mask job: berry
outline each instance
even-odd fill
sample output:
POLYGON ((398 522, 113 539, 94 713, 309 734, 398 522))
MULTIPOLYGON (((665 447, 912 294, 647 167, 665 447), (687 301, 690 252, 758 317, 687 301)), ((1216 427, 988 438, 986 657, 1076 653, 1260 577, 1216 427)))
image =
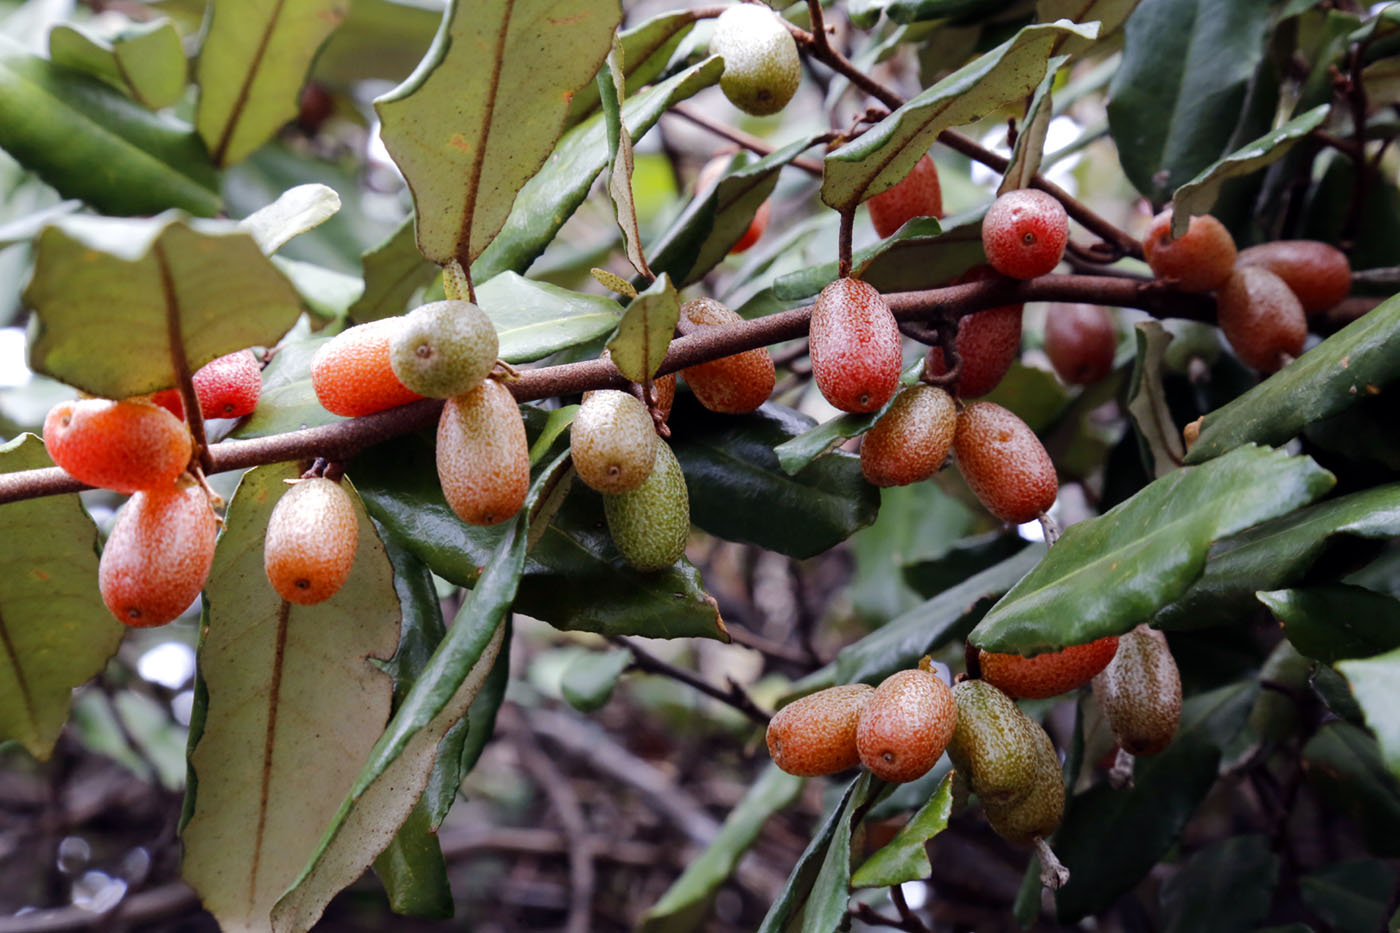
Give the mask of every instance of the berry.
POLYGON ((322 477, 303 479, 291 487, 276 504, 269 519, 264 548, 265 572, 275 591, 289 602, 305 605, 320 603, 334 595, 346 581, 354 563, 358 542, 358 523, 351 498, 339 483, 322 477))
POLYGON ((1013 654, 979 651, 979 661, 983 679, 1015 698, 1048 698, 1067 692, 1087 683, 1112 661, 1120 640, 1114 635, 1085 644, 1072 646, 1057 652, 1049 652, 1029 657, 1013 654))
POLYGON ((321 405, 333 414, 352 417, 374 413, 418 400, 422 396, 405 387, 394 374, 390 359, 389 341, 403 324, 403 318, 387 318, 349 328, 334 337, 318 350, 311 362, 312 385, 321 405))
POLYGON ((660 413, 664 422, 669 418, 674 402, 677 378, 675 373, 671 373, 664 376, 658 377, 653 380, 653 389, 655 394, 656 406, 660 413))
MULTIPOLYGON (((1023 305, 1018 304, 989 309, 962 316, 958 322, 955 345, 962 366, 956 388, 958 395, 963 398, 976 398, 991 392, 1000 382, 1019 355, 1021 345, 1023 305)), ((960 284, 997 278, 997 273, 990 265, 977 265, 955 279, 949 284, 960 284)), ((935 376, 947 373, 941 347, 932 347, 927 353, 925 371, 935 376)))
MULTIPOLYGON (((754 245, 766 230, 771 218, 771 200, 766 198, 755 212, 754 216, 748 227, 740 237, 729 249, 729 255, 740 254, 754 245)), ((730 155, 719 155, 707 162, 697 176, 697 195, 717 182, 732 160, 730 155)))
POLYGON ((929 478, 941 468, 950 451, 956 422, 956 412, 953 400, 944 389, 919 383, 902 391, 895 399, 891 407, 864 436, 860 452, 862 473, 870 483, 883 487, 907 485, 929 478))
POLYGON ((137 400, 149 401, 167 410, 178 419, 184 421, 184 407, 179 388, 170 388, 159 391, 147 396, 140 396, 137 400))
POLYGON ((86 399, 60 403, 48 412, 43 431, 46 449, 56 464, 82 483, 123 493, 163 489, 171 485, 189 463, 192 453, 192 442, 186 425, 165 409, 149 401, 86 399))
POLYGON ((770 755, 776 766, 787 773, 803 777, 814 777, 835 773, 856 766, 860 760, 856 743, 857 724, 874 690, 869 684, 852 684, 825 689, 792 702, 774 714, 767 727, 766 740, 770 755))
POLYGON ((497 333, 489 317, 475 303, 459 300, 445 300, 421 306, 409 313, 389 341, 390 362, 395 376, 409 390, 425 397, 446 398, 465 394, 481 382, 495 365, 499 349, 497 333))
POLYGON ((1104 670, 1093 678, 1093 695, 1103 711, 1120 746, 1133 755, 1148 756, 1157 754, 1169 745, 1177 730, 1181 714, 1182 692, 1178 669, 1162 632, 1143 624, 1120 638, 1117 654, 1104 670))
POLYGON ((1041 726, 1030 721, 1031 747, 1034 769, 1027 793, 1015 802, 1004 806, 984 803, 984 811, 992 828, 1007 841, 1017 844, 1029 844, 1038 838, 1043 839, 1054 833, 1062 820, 1065 802, 1065 787, 1059 760, 1049 736, 1041 726))
POLYGON ((658 441, 651 416, 642 402, 629 393, 616 390, 599 390, 587 394, 570 427, 570 444, 574 467, 583 483, 602 493, 619 494, 637 489, 652 472, 658 441))
POLYGON ((716 20, 710 51, 723 57, 725 65, 720 81, 722 91, 732 104, 748 114, 759 116, 774 114, 783 109, 795 93, 801 79, 801 63, 795 41, 779 16, 766 6, 754 3, 741 3, 726 9, 716 20))
POLYGON ((186 476, 162 489, 136 492, 119 513, 99 560, 99 589, 108 608, 118 620, 132 627, 149 627, 168 623, 183 613, 198 596, 208 577, 213 558, 218 523, 203 488, 186 476))
POLYGON ((942 218, 943 214, 941 191, 937 169, 931 158, 926 154, 921 157, 907 176, 895 185, 867 201, 871 219, 878 236, 882 238, 889 237, 908 221, 920 217, 942 218))
POLYGON ((1238 254, 1237 265, 1257 265, 1265 267, 1283 279, 1299 300, 1306 314, 1314 314, 1334 306, 1351 293, 1351 269, 1347 256, 1335 247, 1319 241, 1292 240, 1272 242, 1248 248, 1238 254))
MULTIPOLYGON (((192 379, 203 418, 240 418, 253 412, 257 406, 262 386, 262 368, 251 350, 241 350, 215 359, 195 372, 192 379)), ((176 417, 183 417, 183 407, 177 390, 174 398, 179 407, 176 417)))
POLYGON ((624 494, 604 497, 606 521, 615 545, 628 564, 641 571, 655 571, 669 568, 683 556, 690 526, 688 495, 682 470, 668 444, 658 438, 655 464, 651 473, 637 489, 624 494))
POLYGON ((1209 215, 1192 216, 1186 233, 1175 239, 1170 238, 1172 211, 1169 207, 1152 219, 1143 240, 1144 257, 1156 278, 1173 280, 1177 288, 1190 292, 1206 292, 1220 287, 1229 276, 1234 267, 1237 254, 1233 237, 1220 221, 1209 215))
POLYGON ((1057 304, 1050 307, 1047 314, 1045 333, 1045 350, 1056 372, 1064 382, 1073 385, 1088 385, 1100 381, 1111 372, 1117 345, 1117 336, 1112 317, 1105 309, 1094 305, 1075 304, 1071 305, 1057 304))
POLYGON ((1058 264, 1064 253, 1068 238, 1068 217, 1061 203, 1048 193, 1034 189, 1016 189, 1001 195, 988 210, 982 222, 982 240, 987 259, 998 272, 1013 278, 1028 279, 1049 273, 1058 264))
POLYGON ((938 675, 921 668, 896 672, 885 679, 874 691, 860 716, 855 740, 861 761, 877 777, 893 782, 906 782, 914 780, 928 772, 942 755, 953 733, 957 717, 956 705, 950 690, 938 675))
POLYGON ((1057 498, 1058 486, 1054 464, 1033 431, 1018 417, 1006 409, 989 402, 972 402, 959 413, 954 438, 954 450, 957 464, 968 486, 988 511, 1004 521, 1020 524, 1032 520, 1049 509, 1057 498))
MULTIPOLYGON (((767 401, 775 386, 775 368, 769 351, 765 346, 683 369, 682 373, 697 399, 706 408, 720 413, 739 414, 753 411, 767 401)), ((709 298, 698 298, 685 303, 680 311, 682 327, 690 326, 688 333, 740 323, 744 320, 736 313, 719 302, 709 298)))
POLYGON ((985 680, 965 680, 955 685, 952 690, 957 710, 956 726, 947 749, 954 766, 967 780, 986 808, 1008 808, 1028 796, 1034 786, 1039 766, 1037 759, 1038 729, 1043 735, 1043 730, 1023 713, 1009 696, 985 680))
POLYGON ((436 456, 439 479, 447 502, 462 520, 472 525, 493 525, 509 520, 523 505, 529 486, 529 450, 521 414, 510 392, 495 379, 486 379, 468 393, 447 400, 439 420, 436 456))
POLYGON ((1218 322, 1222 332, 1238 357, 1247 365, 1261 372, 1274 372, 1283 365, 1285 356, 1296 357, 1302 352, 1307 333, 1306 318, 1301 304, 1282 279, 1262 266, 1239 266, 1217 292, 1218 322))
POLYGON ((902 357, 898 327, 886 303, 877 290, 865 282, 843 277, 825 287, 815 301, 810 320, 810 354, 813 376, 822 395, 836 408, 855 413, 877 411, 892 397, 898 385, 902 357))

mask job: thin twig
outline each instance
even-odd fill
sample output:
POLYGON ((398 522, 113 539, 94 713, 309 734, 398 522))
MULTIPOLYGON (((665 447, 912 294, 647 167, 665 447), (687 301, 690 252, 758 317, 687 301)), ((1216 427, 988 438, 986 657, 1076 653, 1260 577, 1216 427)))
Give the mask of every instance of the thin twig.
MULTIPOLYGON (((776 149, 765 141, 743 131, 719 122, 682 104, 677 104, 666 113, 681 117, 694 124, 743 148, 762 156, 771 155, 776 149)), ((820 161, 810 158, 799 156, 788 163, 818 178, 822 176, 823 166, 820 161)))
POLYGON ((758 724, 766 727, 771 715, 758 706, 731 677, 727 690, 720 689, 692 673, 662 660, 644 649, 631 640, 621 636, 612 636, 610 640, 632 652, 635 665, 641 670, 662 675, 686 684, 711 697, 731 706, 758 724))

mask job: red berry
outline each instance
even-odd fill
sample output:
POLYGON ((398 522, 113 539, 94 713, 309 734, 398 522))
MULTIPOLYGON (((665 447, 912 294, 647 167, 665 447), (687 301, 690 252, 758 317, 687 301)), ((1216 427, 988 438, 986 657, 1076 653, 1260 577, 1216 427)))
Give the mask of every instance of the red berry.
POLYGON ((213 559, 218 524, 203 489, 187 476, 163 489, 135 493, 120 513, 100 557, 99 587, 105 603, 116 618, 132 627, 147 627, 165 624, 179 616, 196 598, 206 582, 213 559))
POLYGON ((498 381, 488 378, 465 395, 448 399, 440 417, 437 435, 437 465, 440 482, 447 502, 464 522, 476 525, 498 524, 512 518, 524 503, 529 484, 529 450, 521 414, 510 392, 498 381))
POLYGON ((170 388, 145 396, 138 397, 138 400, 149 401, 167 410, 178 419, 184 421, 184 407, 179 388, 170 388))
POLYGON ((1209 215, 1192 216, 1185 234, 1175 239, 1170 238, 1172 210, 1168 208, 1153 218, 1143 239, 1144 256, 1155 277, 1173 281, 1178 289, 1190 292, 1210 291, 1220 287, 1233 270, 1237 254, 1233 237, 1220 221, 1209 215))
MULTIPOLYGON (((696 397, 704 407, 716 412, 738 414, 754 411, 768 399, 775 385, 775 369, 770 353, 765 346, 687 368, 681 372, 696 397)), ((717 301, 707 298, 698 298, 685 303, 681 310, 681 324, 697 331, 740 323, 743 319, 736 313, 717 301)))
POLYGON ((957 721, 957 706, 950 689, 938 675, 922 668, 896 672, 884 680, 870 697, 860 717, 856 735, 856 742, 861 762, 876 776, 888 781, 905 782, 914 780, 928 772, 942 755, 952 737, 957 721))
POLYGON ((264 544, 265 572, 274 589, 287 601, 303 605, 320 603, 334 595, 345 583, 353 566, 358 545, 358 522, 350 496, 338 482, 322 477, 303 479, 288 489, 278 501, 270 516, 264 544))
POLYGON ((187 426, 162 407, 148 401, 132 399, 122 401, 89 399, 59 403, 47 415, 44 427, 45 447, 56 464, 82 483, 125 493, 168 487, 184 471, 192 456, 192 444, 187 426))
POLYGON ((1057 497, 1058 487, 1054 465, 1045 449, 1029 426, 1009 410, 990 402, 972 402, 959 413, 954 438, 954 448, 957 464, 969 487, 979 500, 994 515, 1006 522, 1025 523, 1049 510, 1057 497))
POLYGON ((1346 255, 1334 247, 1320 241, 1292 240, 1272 242, 1248 248, 1238 254, 1237 265, 1257 265, 1265 267, 1283 279, 1299 300, 1306 314, 1314 314, 1334 306, 1351 293, 1351 269, 1346 255))
MULTIPOLYGON (((962 367, 956 387, 959 398, 976 398, 991 392, 1000 382, 1019 355, 1021 346, 1023 305, 1018 304, 989 309, 963 316, 959 319, 955 345, 962 367)), ((990 266, 983 264, 974 267, 951 281, 950 285, 995 279, 998 273, 990 266)), ((947 370, 940 346, 929 349, 925 364, 926 372, 942 376, 947 370)))
POLYGON ((898 327, 888 306, 875 288, 860 280, 841 278, 826 286, 815 301, 810 321, 810 354, 813 376, 822 395, 836 408, 849 412, 860 413, 878 410, 891 398, 898 385, 902 358, 898 327))
POLYGON ((1068 217, 1061 203, 1048 193, 1034 189, 1017 189, 1001 195, 988 210, 982 222, 982 240, 987 259, 998 272, 1016 279, 1028 279, 1049 273, 1058 264, 1064 253, 1068 238, 1068 217))
POLYGON ((774 764, 787 773, 805 777, 813 777, 835 773, 856 766, 860 760, 856 743, 856 733, 861 714, 875 689, 867 684, 851 684, 825 689, 794 701, 774 714, 766 730, 766 743, 774 764))
POLYGON ((1039 699, 1059 695, 1089 682, 1113 660, 1120 640, 1114 635, 1081 645, 1071 646, 1057 652, 1049 652, 1029 657, 1013 654, 978 651, 982 678, 1013 697, 1039 699))
POLYGON ((867 203, 874 228, 881 238, 889 237, 908 221, 918 217, 942 218, 943 212, 940 183, 936 167, 931 158, 925 153, 907 176, 891 188, 869 199, 867 203))
POLYGON ((194 373, 193 381, 203 418, 239 418, 251 413, 256 407, 260 395, 262 370, 258 360, 250 350, 244 350, 215 359, 194 373))
POLYGON ((389 342, 403 322, 404 318, 387 318, 349 328, 336 336, 318 350, 311 362, 312 383, 320 404, 333 414, 354 417, 374 413, 424 398, 405 387, 393 373, 389 342))
POLYGON ((1045 333, 1045 350, 1057 374, 1067 383, 1074 385, 1088 385, 1100 381, 1111 372, 1117 345, 1117 335, 1112 318, 1106 310, 1098 306, 1081 304, 1067 305, 1055 304, 1048 308, 1045 333))
POLYGON ((1241 360, 1247 365, 1262 372, 1274 372, 1283 365, 1285 356, 1296 357, 1302 352, 1307 332, 1306 318, 1300 302, 1282 279, 1262 266, 1239 266, 1222 285, 1217 294, 1218 322, 1225 337, 1241 360))
POLYGON ((941 388, 920 384, 901 391, 889 409, 864 436, 860 451, 862 472, 870 483, 882 487, 907 485, 929 478, 941 468, 951 448, 956 420, 956 410, 952 398, 941 388))

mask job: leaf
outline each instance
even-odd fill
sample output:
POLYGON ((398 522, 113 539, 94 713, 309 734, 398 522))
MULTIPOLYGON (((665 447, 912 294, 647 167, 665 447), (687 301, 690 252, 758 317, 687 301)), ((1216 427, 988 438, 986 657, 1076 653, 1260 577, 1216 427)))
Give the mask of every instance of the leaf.
POLYGON ((147 220, 126 220, 80 215, 64 217, 45 229, 38 239, 33 278, 24 293, 24 303, 35 311, 29 350, 31 368, 101 397, 122 398, 166 388, 178 382, 175 353, 183 353, 191 371, 224 354, 255 345, 271 346, 294 324, 301 308, 295 291, 247 233, 225 221, 191 221, 171 211, 147 220))
MULTIPOLYGON (((622 52, 621 70, 626 77, 624 98, 630 97, 663 72, 681 42, 694 26, 695 16, 689 9, 660 14, 630 29, 619 32, 618 37, 622 52)), ((574 96, 565 123, 566 128, 571 128, 595 113, 600 109, 600 89, 594 82, 582 86, 574 96)))
MULTIPOLYGON (((455 259, 467 268, 504 226, 516 195, 545 162, 559 139, 572 95, 595 76, 607 53, 622 13, 616 0, 482 0, 470 6, 451 0, 429 55, 403 84, 375 101, 385 144, 409 184, 415 202, 418 247, 426 258, 442 266, 455 259)), ((557 200, 550 200, 547 209, 557 210, 557 200)))
POLYGON ((451 783, 432 781, 425 792, 425 798, 429 803, 434 832, 439 829, 457 795, 461 782, 474 768, 494 733, 497 715, 504 701, 510 674, 510 648, 512 633, 512 622, 508 618, 504 624, 504 633, 500 650, 488 676, 469 708, 466 717, 449 731, 439 748, 439 763, 444 755, 455 752, 457 760, 456 780, 451 783), (454 743, 454 735, 461 729, 461 740, 454 743))
POLYGON ((0 36, 0 146, 67 198, 79 198, 107 215, 147 215, 175 206, 201 216, 212 216, 221 208, 216 174, 201 144, 185 123, 153 113, 100 80, 32 56, 9 39, 0 36))
MULTIPOLYGON (((0 506, 0 666, 0 741, 16 740, 36 758, 47 759, 66 720, 74 689, 102 671, 119 646, 126 628, 108 612, 97 587, 98 531, 75 494, 9 502, 0 506)), ((41 440, 30 433, 0 445, 0 474, 53 466, 41 440)))
POLYGON ((1321 726, 1303 749, 1303 769, 1309 783, 1330 806, 1351 816, 1359 826, 1368 849, 1376 856, 1393 858, 1400 854, 1400 785, 1393 770, 1389 771, 1375 740, 1360 727, 1335 719, 1321 726))
POLYGON ((319 47, 348 13, 349 0, 281 0, 250 3, 245 0, 214 0, 211 6, 211 22, 201 48, 196 74, 200 90, 195 124, 215 163, 222 167, 241 161, 272 137, 278 129, 299 113, 299 93, 319 47))
POLYGON ((1164 386, 1164 353, 1173 336, 1157 321, 1139 321, 1134 326, 1136 350, 1127 406, 1146 462, 1152 465, 1154 477, 1160 478, 1175 470, 1186 456, 1183 441, 1172 417, 1164 386))
POLYGON ((425 798, 419 798, 387 847, 373 862, 374 871, 384 885, 391 910, 398 915, 428 919, 446 919, 453 915, 454 905, 446 871, 446 863, 436 834, 431 828, 425 798))
POLYGON ((992 608, 969 637, 973 643, 987 650, 1031 655, 1126 632, 1183 593, 1201 574, 1210 544, 1216 539, 1297 508, 1325 492, 1336 480, 1306 457, 1290 457, 1278 451, 1250 446, 1200 467, 1179 470, 1157 480, 1104 515, 1070 526, 1038 566, 992 608))
POLYGON ((650 278, 651 274, 642 251, 641 239, 632 187, 634 160, 631 137, 621 119, 620 107, 625 95, 623 64, 623 52, 616 36, 606 63, 596 77, 608 138, 611 166, 608 188, 614 207, 616 220, 623 237, 625 254, 637 273, 650 278))
POLYGON ((862 435, 873 426, 893 402, 893 398, 877 411, 865 414, 841 414, 814 426, 772 448, 781 468, 790 475, 796 474, 850 438, 862 435))
POLYGON ((944 128, 975 122, 981 117, 1030 95, 1045 75, 1045 66, 1052 54, 1075 51, 1096 37, 1098 25, 1078 26, 1066 23, 1026 26, 1013 37, 922 92, 856 139, 826 156, 821 196, 824 202, 838 211, 853 210, 859 203, 892 187, 908 174, 944 128))
POLYGON ((869 796, 872 777, 864 773, 856 779, 858 786, 864 779, 866 786, 864 791, 859 789, 843 809, 817 876, 808 895, 802 919, 802 933, 834 933, 847 925, 847 906, 850 900, 852 851, 852 837, 858 827, 854 820, 856 812, 869 796))
POLYGON ((733 873, 743 855, 754 843, 768 818, 795 802, 806 783, 804 779, 786 774, 770 763, 763 770, 740 802, 732 811, 706 850, 691 861, 682 874, 644 915, 640 927, 643 933, 659 933, 697 924, 708 907, 712 896, 733 873))
POLYGON ((572 291, 546 282, 532 280, 512 272, 505 272, 477 287, 477 303, 491 318, 497 329, 500 359, 513 363, 529 362, 600 337, 617 326, 623 315, 622 307, 609 298, 572 291))
POLYGON ((1303 903, 1335 930, 1376 930, 1385 928, 1390 902, 1400 876, 1400 871, 1393 865, 1374 859, 1354 859, 1326 865, 1301 877, 1298 882, 1303 903))
POLYGON ((1227 933, 1256 927, 1268 914, 1279 875, 1279 857, 1271 851, 1269 837, 1262 834, 1247 834, 1225 839, 1196 851, 1162 887, 1161 901, 1166 933, 1227 933))
POLYGON ((293 238, 315 228, 337 213, 341 205, 340 197, 333 188, 321 184, 305 184, 288 189, 275 201, 238 222, 239 229, 247 231, 263 252, 269 256, 293 238))
POLYGON ((1286 636, 1302 654, 1329 664, 1348 658, 1364 658, 1400 647, 1400 599, 1362 587, 1344 584, 1331 584, 1307 588, 1259 592, 1256 596, 1284 626, 1286 636))
MULTIPOLYGON (((960 582, 994 562, 1019 551, 1023 543, 1017 538, 1006 552, 976 566, 954 570, 952 580, 926 593, 911 584, 912 568, 941 564, 983 519, 962 502, 942 490, 936 481, 880 489, 880 509, 875 522, 850 537, 850 550, 856 564, 848 595, 856 612, 867 620, 882 622, 900 615, 943 589, 960 582)), ((1015 536, 1005 536, 1008 543, 1015 536)))
POLYGON ((1040 170, 1046 136, 1053 111, 1051 89, 1060 68, 1070 59, 1068 55, 1052 57, 1048 63, 1045 75, 1028 100, 1007 168, 997 192, 998 196, 1012 190, 1031 187, 1034 177, 1040 170))
POLYGON ((280 345, 276 354, 263 372, 262 388, 257 407, 250 417, 239 424, 232 436, 242 439, 273 436, 295 430, 346 420, 327 411, 320 405, 311 382, 310 363, 318 349, 331 338, 327 337, 293 340, 280 345))
POLYGON ((181 833, 184 847, 183 875, 225 929, 267 930, 269 911, 308 859, 389 715, 393 684, 370 660, 391 657, 397 644, 400 614, 389 563, 367 516, 356 500, 359 540, 353 572, 341 590, 325 602, 307 607, 283 602, 267 583, 261 549, 268 519, 288 480, 301 474, 294 463, 255 468, 244 475, 231 502, 205 593, 205 619, 199 651, 201 681, 207 690, 207 710, 199 729, 191 722, 191 814, 181 833))
POLYGON ((927 841, 946 829, 952 808, 952 774, 947 774, 940 783, 937 790, 891 841, 870 856, 851 877, 851 887, 869 887, 892 886, 929 877, 932 871, 926 848, 927 841))
POLYGON ((1061 18, 1081 23, 1096 21, 1100 23, 1099 39, 1103 40, 1112 34, 1124 24, 1139 4, 1139 0, 1036 0, 1036 19, 1040 22, 1052 22, 1061 18))
POLYGON ((992 15, 1008 5, 1008 0, 873 0, 878 5, 874 15, 866 10, 863 17, 872 27, 876 21, 878 8, 882 7, 893 22, 904 24, 947 18, 978 17, 992 15))
POLYGON ((185 91, 187 66, 179 32, 170 20, 162 18, 128 28, 108 41, 91 35, 79 27, 65 24, 54 27, 49 34, 50 60, 56 64, 87 72, 123 88, 148 108, 158 110, 176 103, 185 91))
MULTIPOLYGON (((936 218, 916 218, 906 223, 892 236, 856 251, 853 256, 853 273, 882 292, 906 290, 944 283, 971 266, 985 259, 981 244, 979 215, 976 223, 945 229, 936 218)), ((837 277, 837 263, 831 262, 779 276, 772 289, 778 298, 795 302, 813 297, 837 277)))
POLYGON ((350 308, 363 294, 363 282, 359 277, 340 272, 308 262, 292 260, 282 256, 271 256, 271 263, 288 279, 307 309, 309 330, 319 330, 330 324, 344 324, 350 308))
POLYGON ((605 652, 581 651, 563 670, 560 686, 562 695, 570 705, 582 712, 593 712, 603 707, 611 697, 616 683, 631 661, 632 653, 622 648, 605 652))
POLYGON ((663 273, 658 279, 629 304, 617 325, 616 332, 606 343, 611 360, 623 376, 634 382, 641 383, 655 375, 666 355, 679 318, 680 304, 679 296, 667 275, 663 273))
MULTIPOLYGON (((1336 666, 1350 683, 1352 691, 1365 714, 1367 724, 1376 735, 1385 764, 1395 776, 1400 777, 1400 677, 1400 649, 1391 649, 1388 653, 1369 658, 1343 661, 1336 666)), ((1395 641, 1392 628, 1391 642, 1395 641)))
POLYGON ((411 213, 389 237, 362 255, 364 293, 349 309, 349 316, 359 324, 401 314, 415 292, 433 282, 440 273, 439 267, 425 260, 418 250, 414 229, 414 218, 411 213))

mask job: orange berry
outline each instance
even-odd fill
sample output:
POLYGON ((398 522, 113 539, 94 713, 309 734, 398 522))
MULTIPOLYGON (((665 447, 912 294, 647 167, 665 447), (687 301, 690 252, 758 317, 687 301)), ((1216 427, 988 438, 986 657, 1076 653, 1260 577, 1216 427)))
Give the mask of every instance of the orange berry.
POLYGON ((856 743, 857 724, 875 688, 867 684, 850 684, 822 690, 792 702, 774 714, 767 727, 766 740, 770 755, 776 766, 787 773, 803 777, 815 777, 839 772, 856 766, 860 761, 856 743))
MULTIPOLYGON (((740 414, 753 411, 767 401, 775 385, 775 368, 769 351, 765 346, 683 369, 682 373, 697 399, 706 408, 720 413, 740 414)), ((711 298, 699 298, 686 302, 681 309, 681 321, 698 331, 741 323, 743 319, 737 313, 711 298)))
POLYGON ((617 390, 598 390, 587 394, 570 427, 570 446, 574 466, 581 480, 591 488, 603 493, 618 494, 635 490, 648 478, 655 463, 658 441, 653 421, 645 405, 630 393, 617 390))
POLYGON ((1222 332, 1238 357, 1247 365, 1262 372, 1274 372, 1283 365, 1284 356, 1296 357, 1302 352, 1307 333, 1306 317, 1299 301, 1283 280, 1264 266, 1239 266, 1219 289, 1217 296, 1218 322, 1222 332))
POLYGON ((1283 279, 1299 300, 1306 314, 1314 314, 1332 307, 1348 296, 1351 290, 1351 269, 1347 255, 1325 242, 1306 240, 1289 240, 1272 242, 1248 248, 1238 253, 1237 265, 1257 265, 1265 267, 1283 279))
POLYGON ((937 674, 921 669, 910 669, 892 674, 875 689, 859 718, 856 740, 861 762, 876 776, 888 781, 905 782, 914 780, 928 772, 942 755, 953 733, 957 720, 957 707, 950 689, 937 674))
POLYGON ((1168 746, 1176 733, 1180 720, 1182 693, 1179 671, 1162 632, 1143 624, 1121 637, 1117 654, 1104 670, 1093 678, 1093 692, 1120 745, 1133 755, 1148 756, 1157 754, 1168 746))
POLYGON ((943 211, 939 176, 933 160, 926 154, 921 157, 907 176, 895 185, 867 201, 871 219, 878 236, 882 238, 889 237, 908 221, 918 217, 942 218, 943 211))
POLYGON ((657 408, 661 413, 663 421, 669 418, 674 402, 677 378, 675 373, 671 373, 664 376, 658 377, 653 380, 653 385, 657 408))
POLYGON ((1186 233, 1175 239, 1170 238, 1172 210, 1168 208, 1153 218, 1143 239, 1144 256, 1156 279, 1172 279, 1180 290, 1191 292, 1206 292, 1220 287, 1233 270, 1237 254, 1235 243, 1227 228, 1211 215, 1192 216, 1186 233))
POLYGON ((1016 279, 1028 279, 1049 273, 1060 262, 1068 241, 1068 216, 1058 200, 1046 192, 1034 189, 1016 189, 999 196, 987 212, 982 223, 982 241, 987 259, 998 272, 1016 279))
POLYGON ((289 602, 305 605, 319 603, 333 596, 348 578, 354 562, 358 543, 358 523, 352 499, 339 483, 322 477, 301 480, 285 492, 270 515, 264 546, 265 572, 275 591, 289 602))
POLYGON ((86 399, 59 403, 47 415, 43 430, 46 449, 56 464, 82 483, 125 493, 168 487, 184 471, 192 456, 192 442, 186 425, 167 410, 149 401, 133 399, 121 401, 86 399))
POLYGON ((1112 318, 1105 309, 1095 305, 1073 304, 1055 304, 1048 309, 1045 333, 1045 351, 1059 377, 1070 385, 1088 385, 1100 381, 1111 372, 1117 345, 1117 335, 1112 318))
POLYGON ((193 382, 203 418, 240 418, 255 410, 260 395, 262 370, 257 359, 249 349, 214 359, 194 373, 193 382))
POLYGON ((979 651, 979 662, 983 679, 1015 698, 1041 699, 1059 695, 1087 683, 1113 659, 1119 643, 1118 636, 1108 636, 1085 644, 1072 646, 1056 652, 1048 652, 1029 657, 1014 654, 979 651))
POLYGON ((898 327, 888 306, 875 288, 860 280, 841 278, 826 286, 815 301, 810 320, 810 357, 814 379, 823 396, 835 407, 847 412, 862 413, 878 410, 890 399, 898 386, 902 357, 898 327))
POLYGON ((1019 524, 1032 520, 1049 509, 1057 498, 1058 486, 1054 464, 1033 431, 1019 418, 1007 409, 990 402, 972 402, 959 413, 954 438, 954 450, 957 464, 969 487, 987 510, 1002 520, 1019 524))
POLYGON ((465 522, 476 525, 497 524, 511 519, 523 504, 529 487, 529 450, 521 414, 510 392, 496 380, 488 378, 467 394, 447 400, 440 419, 437 434, 437 469, 445 498, 456 514, 465 522))
POLYGON ((217 534, 217 521, 203 488, 186 476, 163 489, 137 492, 120 511, 99 562, 99 589, 108 608, 116 618, 131 627, 160 626, 180 616, 197 598, 210 572, 217 534))
POLYGON ((321 405, 333 414, 355 417, 399 406, 423 397, 405 387, 394 374, 390 359, 390 341, 403 322, 403 318, 388 318, 348 328, 334 337, 318 350, 311 363, 312 384, 321 405))
MULTIPOLYGON (((963 398, 976 398, 991 392, 1000 382, 1019 355, 1021 346, 1023 305, 1015 304, 976 312, 959 318, 955 345, 962 367, 956 387, 957 394, 963 398)), ((996 278, 998 274, 990 265, 977 265, 955 279, 949 284, 960 284, 996 278)), ((941 347, 932 347, 928 352, 925 365, 926 371, 934 375, 944 375, 947 371, 941 347)))
POLYGON ((864 436, 860 452, 862 472, 868 481, 877 486, 894 486, 907 485, 929 478, 941 468, 951 448, 956 421, 956 409, 951 397, 944 389, 919 383, 902 391, 895 399, 891 407, 864 436))

